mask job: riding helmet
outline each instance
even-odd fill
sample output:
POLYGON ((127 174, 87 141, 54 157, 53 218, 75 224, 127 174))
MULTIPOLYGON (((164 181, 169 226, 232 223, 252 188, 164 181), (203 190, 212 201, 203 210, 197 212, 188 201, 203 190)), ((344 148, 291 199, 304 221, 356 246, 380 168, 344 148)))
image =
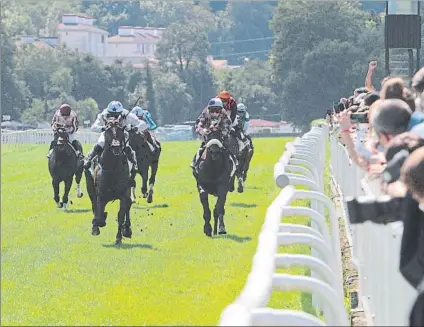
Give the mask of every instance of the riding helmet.
POLYGON ((122 113, 123 109, 123 108, 122 104, 118 101, 112 101, 108 104, 107 109, 107 111, 111 114, 118 114, 122 113))
POLYGON ((71 108, 69 104, 62 104, 60 108, 60 113, 65 116, 69 116, 71 112, 71 108))
POLYGON ((213 98, 209 101, 208 106, 208 108, 217 107, 223 108, 223 104, 220 98, 213 98))

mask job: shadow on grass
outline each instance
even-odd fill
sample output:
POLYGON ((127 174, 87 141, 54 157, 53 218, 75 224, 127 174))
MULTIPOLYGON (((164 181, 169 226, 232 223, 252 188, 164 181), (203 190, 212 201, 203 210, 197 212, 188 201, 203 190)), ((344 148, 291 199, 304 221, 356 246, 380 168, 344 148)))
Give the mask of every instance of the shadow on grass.
POLYGON ((158 251, 158 249, 153 247, 151 244, 137 244, 127 243, 123 243, 118 245, 114 244, 102 244, 103 247, 107 248, 126 249, 131 249, 136 248, 153 250, 154 251, 158 251))
POLYGON ((244 237, 233 234, 228 234, 220 236, 220 238, 227 239, 229 239, 238 243, 243 243, 248 242, 252 240, 252 238, 248 236, 244 236, 244 237))
POLYGON ((136 203, 135 202, 132 206, 132 209, 141 210, 148 210, 153 209, 168 208, 169 206, 170 205, 166 203, 164 204, 158 204, 151 206, 141 206, 140 204, 136 203))
POLYGON ((69 214, 70 213, 86 213, 90 212, 91 214, 92 210, 90 209, 71 209, 64 211, 69 214))
POLYGON ((233 202, 235 203, 230 203, 230 206, 234 207, 247 208, 254 208, 258 206, 257 204, 253 204, 241 203, 237 203, 233 202))

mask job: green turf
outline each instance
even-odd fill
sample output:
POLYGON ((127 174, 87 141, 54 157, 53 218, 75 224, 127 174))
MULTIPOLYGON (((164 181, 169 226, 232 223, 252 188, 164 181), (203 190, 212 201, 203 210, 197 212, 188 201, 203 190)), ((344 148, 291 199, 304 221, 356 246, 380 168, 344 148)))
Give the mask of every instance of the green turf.
MULTIPOLYGON (((203 235, 202 210, 189 165, 198 143, 192 142, 168 142, 163 144, 163 151, 156 184, 153 204, 147 205, 144 199, 138 199, 132 210, 133 238, 124 240, 120 248, 113 246, 118 225, 115 220, 118 203, 109 204, 107 209, 109 213, 108 224, 97 238, 91 235, 91 213, 87 194, 81 199, 77 199, 74 184, 70 196, 73 202, 72 210, 65 212, 56 209, 49 174, 47 169, 46 146, 2 146, 1 265, 1 325, 183 325, 216 325, 223 308, 234 300, 243 287, 250 269, 266 208, 279 192, 273 181, 273 166, 282 153, 287 139, 254 139, 256 152, 252 162, 245 194, 232 193, 228 196, 225 220, 229 235, 211 239, 203 235)), ((271 298, 270 307, 305 309, 305 300, 300 293, 291 292, 271 298)), ((286 251, 300 253, 308 250, 294 246, 286 251)), ((291 269, 293 273, 304 274, 304 269, 291 269)), ((286 222, 300 222, 303 218, 291 218, 286 222)), ((137 181, 139 195, 140 177, 137 181)), ((85 192, 84 178, 82 185, 85 192)))

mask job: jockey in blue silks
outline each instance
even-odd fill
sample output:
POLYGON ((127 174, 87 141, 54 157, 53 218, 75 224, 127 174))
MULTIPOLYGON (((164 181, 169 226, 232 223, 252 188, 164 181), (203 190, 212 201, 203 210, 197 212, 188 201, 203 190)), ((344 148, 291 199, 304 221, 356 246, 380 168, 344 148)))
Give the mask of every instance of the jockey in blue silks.
POLYGON ((145 133, 147 142, 153 153, 160 149, 160 145, 159 143, 149 130, 152 131, 156 129, 158 127, 151 117, 151 116, 150 112, 146 110, 139 106, 136 106, 130 111, 141 120, 145 122, 148 126, 148 130, 145 130, 144 133, 145 133))

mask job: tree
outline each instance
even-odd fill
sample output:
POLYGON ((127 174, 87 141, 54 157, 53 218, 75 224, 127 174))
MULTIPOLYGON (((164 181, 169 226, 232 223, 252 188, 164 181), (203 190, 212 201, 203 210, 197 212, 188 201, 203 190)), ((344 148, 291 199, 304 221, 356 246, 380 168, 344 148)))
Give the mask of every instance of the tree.
POLYGON ((363 72, 356 71, 349 69, 355 65, 359 65, 364 55, 362 50, 347 42, 343 42, 330 40, 325 40, 320 43, 312 50, 304 55, 301 70, 291 72, 283 85, 283 92, 281 96, 283 107, 283 118, 293 123, 297 126, 302 127, 309 124, 312 119, 322 118, 325 114, 326 110, 333 101, 337 101, 341 97, 351 93, 359 85, 363 85, 365 79, 363 72))
POLYGON ((156 55, 159 61, 159 64, 162 69, 177 72, 180 77, 185 81, 187 80, 186 72, 195 62, 206 63, 206 59, 210 52, 210 45, 207 34, 208 29, 213 28, 213 22, 210 13, 205 13, 202 8, 194 8, 192 14, 197 16, 187 18, 180 23, 174 23, 169 26, 163 35, 163 39, 159 42, 156 55))
POLYGON ((175 73, 167 72, 158 75, 154 82, 154 87, 156 92, 158 107, 158 121, 162 124, 174 124, 188 119, 192 119, 199 113, 193 113, 191 109, 192 96, 187 91, 187 85, 181 81, 179 77, 175 73))
POLYGON ((92 98, 88 98, 86 99, 78 102, 76 106, 76 111, 79 117, 80 121, 81 125, 82 124, 84 120, 88 120, 92 123, 94 122, 97 116, 98 112, 99 109, 96 101, 92 98))
POLYGON ((155 90, 154 88, 153 79, 151 69, 149 64, 147 61, 146 66, 145 72, 146 74, 146 78, 145 82, 146 86, 146 96, 145 94, 147 108, 153 117, 157 117, 156 100, 155 90))
POLYGON ((28 108, 23 111, 21 119, 23 123, 34 124, 45 122, 47 117, 45 115, 45 103, 39 99, 34 99, 32 102, 31 107, 28 108))
POLYGON ((307 1, 287 2, 280 2, 271 24, 275 34, 272 59, 273 75, 277 86, 275 90, 282 105, 283 118, 294 123, 300 127, 308 125, 311 119, 322 117, 331 103, 346 95, 351 94, 354 88, 363 85, 365 77, 366 67, 370 59, 380 59, 382 54, 381 40, 384 40, 381 33, 381 26, 369 24, 369 14, 361 10, 357 1, 343 1, 334 2, 311 2, 307 1))
POLYGON ((366 13, 360 10, 358 2, 342 0, 335 2, 287 1, 281 1, 278 6, 271 23, 271 27, 275 35, 275 40, 272 51, 273 57, 273 64, 275 75, 282 82, 292 69, 299 69, 305 53, 311 50, 319 43, 325 39, 334 40, 349 41, 355 43, 361 33, 364 29, 364 22, 366 17, 366 13))
POLYGON ((17 75, 15 72, 15 65, 16 65, 14 56, 16 49, 3 25, 1 25, 0 55, 1 61, 1 109, 3 114, 11 115, 12 119, 18 119, 20 115, 21 110, 27 106, 27 102, 26 97, 29 93, 23 82, 19 80, 17 75))

